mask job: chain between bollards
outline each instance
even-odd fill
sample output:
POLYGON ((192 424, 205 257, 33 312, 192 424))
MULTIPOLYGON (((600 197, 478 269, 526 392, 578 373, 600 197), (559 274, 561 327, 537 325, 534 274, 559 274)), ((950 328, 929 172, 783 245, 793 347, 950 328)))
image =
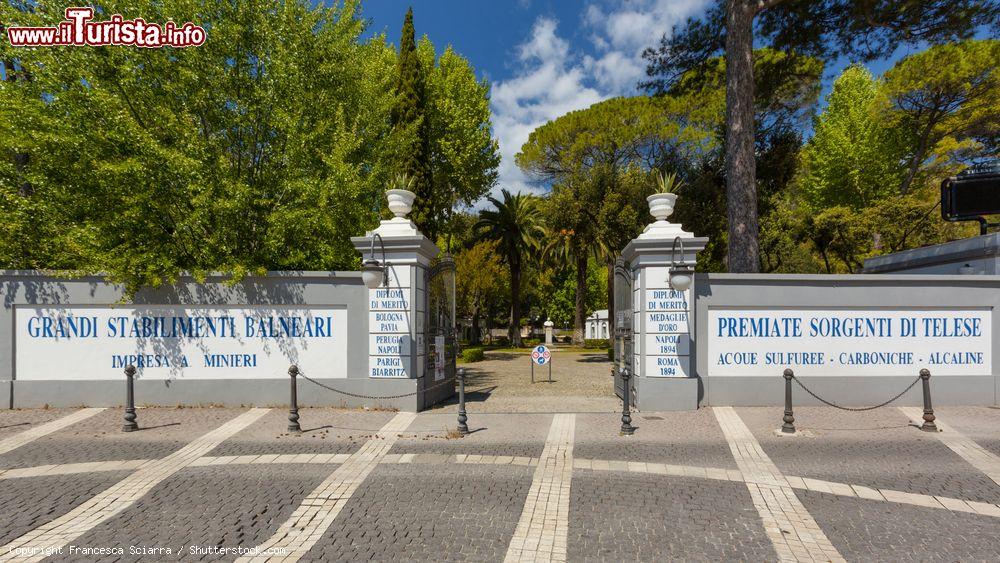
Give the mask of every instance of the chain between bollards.
POLYGON ((811 396, 827 406, 851 412, 863 412, 883 407, 896 401, 910 390, 918 381, 922 381, 923 401, 923 423, 919 429, 930 432, 936 432, 935 417, 931 401, 929 382, 931 374, 927 368, 920 370, 919 375, 912 383, 901 392, 888 400, 874 406, 855 408, 842 406, 822 398, 808 388, 796 377, 791 369, 785 369, 783 373, 785 380, 785 407, 781 432, 786 433, 795 433, 791 385, 793 379, 811 396))
POLYGON ((791 369, 785 369, 783 375, 785 382, 785 408, 783 418, 783 424, 781 429, 783 433, 793 434, 797 431, 794 426, 794 419, 792 401, 792 381, 794 374, 791 369))
POLYGON ((930 392, 929 381, 931 375, 928 369, 920 369, 919 375, 922 381, 923 401, 923 424, 919 427, 922 431, 935 432, 938 430, 934 421, 936 418, 933 411, 930 392))
POLYGON ((128 365, 124 370, 126 377, 126 401, 124 418, 125 422, 122 429, 123 432, 131 432, 139 429, 136 419, 137 418, 134 400, 134 377, 136 373, 136 368, 132 365, 128 365))
POLYGON ((457 371, 459 386, 458 432, 461 434, 466 435, 470 432, 467 424, 467 416, 465 402, 465 372, 464 368, 459 368, 457 371))
POLYGON ((288 432, 301 433, 301 428, 299 422, 299 418, 297 400, 297 376, 299 372, 298 366, 293 364, 288 369, 288 373, 290 377, 290 407, 288 419, 289 423, 287 428, 288 432))
POLYGON ((628 368, 621 368, 621 373, 623 381, 623 408, 622 412, 620 433, 623 435, 633 435, 635 430, 631 423, 630 406, 630 384, 629 382, 630 376, 628 368))

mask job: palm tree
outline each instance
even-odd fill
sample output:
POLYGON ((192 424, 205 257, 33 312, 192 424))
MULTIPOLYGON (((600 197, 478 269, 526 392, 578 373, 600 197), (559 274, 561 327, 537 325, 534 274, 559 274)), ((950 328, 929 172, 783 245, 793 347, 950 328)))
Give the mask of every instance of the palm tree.
POLYGON ((521 343, 519 324, 521 315, 520 288, 523 255, 527 251, 537 248, 543 235, 540 212, 535 197, 527 194, 512 194, 503 188, 501 201, 489 196, 488 200, 495 208, 481 211, 476 229, 483 239, 498 241, 498 249, 510 271, 510 315, 508 329, 508 336, 512 346, 519 347, 521 343))

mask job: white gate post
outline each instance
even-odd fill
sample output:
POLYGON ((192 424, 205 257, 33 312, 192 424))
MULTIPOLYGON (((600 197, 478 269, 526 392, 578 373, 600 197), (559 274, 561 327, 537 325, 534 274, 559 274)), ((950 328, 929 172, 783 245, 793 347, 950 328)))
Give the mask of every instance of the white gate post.
POLYGON ((633 384, 636 391, 635 403, 641 409, 649 411, 692 410, 699 408, 699 380, 695 377, 694 326, 695 319, 694 306, 695 285, 682 292, 674 291, 669 283, 671 266, 682 261, 693 268, 699 251, 704 249, 710 239, 683 230, 682 226, 665 220, 673 210, 673 199, 667 204, 662 203, 664 193, 650 196, 650 208, 657 220, 646 227, 643 233, 628 244, 622 252, 622 257, 629 263, 633 278, 633 384), (684 251, 678 246, 674 253, 674 241, 678 236, 684 251))
POLYGON ((426 376, 426 344, 427 272, 431 262, 440 252, 437 246, 420 232, 414 223, 406 217, 412 206, 412 195, 408 192, 402 203, 396 193, 403 190, 389 190, 390 207, 396 216, 389 220, 382 220, 378 228, 362 237, 352 237, 352 243, 365 260, 373 259, 387 265, 386 282, 377 288, 368 290, 368 377, 371 384, 366 387, 376 395, 402 394, 397 390, 404 389, 420 392, 397 403, 404 410, 419 410, 437 400, 427 396, 421 390, 435 383, 426 376), (412 384, 401 387, 389 382, 408 379, 412 384), (374 255, 371 250, 374 238, 374 255))

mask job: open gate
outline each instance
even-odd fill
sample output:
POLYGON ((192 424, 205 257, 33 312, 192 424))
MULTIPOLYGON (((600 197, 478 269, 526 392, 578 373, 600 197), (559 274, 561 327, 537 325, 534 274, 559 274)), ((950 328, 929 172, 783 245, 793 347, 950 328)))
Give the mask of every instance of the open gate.
MULTIPOLYGON (((615 340, 614 345, 614 384, 616 394, 621 398, 624 393, 624 380, 621 370, 626 369, 632 370, 634 349, 633 332, 633 277, 629 263, 622 258, 617 258, 615 265, 614 288, 614 308, 615 312, 614 327, 615 340)), ((633 387, 630 393, 631 403, 635 402, 634 383, 634 376, 628 380, 633 387)))
POLYGON ((425 388, 455 377, 457 353, 457 337, 455 321, 456 308, 455 269, 455 262, 449 254, 443 254, 427 271, 427 306, 426 317, 428 342, 423 345, 426 352, 426 372, 429 376, 425 388))

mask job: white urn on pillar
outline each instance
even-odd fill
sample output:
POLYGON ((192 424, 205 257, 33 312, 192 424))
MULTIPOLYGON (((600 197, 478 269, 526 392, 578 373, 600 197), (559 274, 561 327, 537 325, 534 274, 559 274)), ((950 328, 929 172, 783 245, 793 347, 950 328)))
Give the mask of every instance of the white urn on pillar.
POLYGON ((673 213, 675 203, 678 195, 674 193, 656 193, 647 197, 647 200, 651 215, 658 221, 666 221, 669 216, 673 213))
POLYGON ((640 238, 663 238, 677 236, 693 236, 692 233, 684 232, 681 225, 669 222, 667 218, 673 213, 678 196, 677 192, 683 184, 675 174, 657 174, 658 191, 646 197, 650 212, 656 221, 647 226, 640 238))
POLYGON ((388 189, 386 193, 389 208, 397 218, 404 218, 411 212, 416 196, 416 194, 411 191, 403 189, 388 189))
POLYGON ((384 237, 399 237, 420 235, 417 225, 406 216, 412 211, 416 195, 411 189, 414 184, 413 178, 405 174, 397 174, 393 181, 393 187, 385 191, 389 210, 395 215, 392 219, 381 221, 379 227, 374 231, 384 237))

